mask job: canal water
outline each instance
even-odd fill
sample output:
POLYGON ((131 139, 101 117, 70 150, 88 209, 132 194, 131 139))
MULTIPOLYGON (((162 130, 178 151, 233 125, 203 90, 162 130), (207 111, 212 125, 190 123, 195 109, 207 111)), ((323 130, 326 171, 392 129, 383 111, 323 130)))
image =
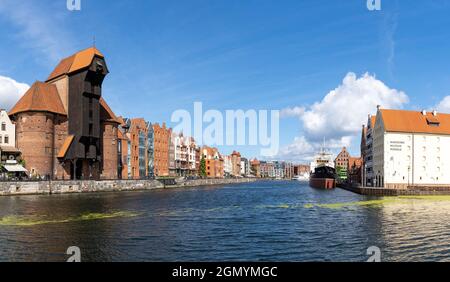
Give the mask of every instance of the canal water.
POLYGON ((382 261, 450 261, 450 197, 369 198, 338 189, 333 191, 314 190, 301 182, 262 182, 237 185, 139 192, 40 196, 0 197, 0 261, 65 261, 68 257, 65 252, 69 246, 78 246, 81 250, 82 261, 350 261, 367 261, 367 248, 374 246, 380 249, 382 261))

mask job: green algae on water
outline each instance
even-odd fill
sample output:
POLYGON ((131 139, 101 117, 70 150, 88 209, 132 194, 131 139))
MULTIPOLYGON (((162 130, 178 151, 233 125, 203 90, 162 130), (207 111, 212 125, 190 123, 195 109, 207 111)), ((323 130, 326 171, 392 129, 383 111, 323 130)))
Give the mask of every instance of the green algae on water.
POLYGON ((382 199, 376 200, 360 201, 352 202, 340 203, 318 204, 306 204, 305 203, 304 208, 310 209, 315 207, 333 209, 340 209, 349 207, 362 206, 374 206, 392 203, 397 202, 397 198, 384 198, 382 199))
POLYGON ((305 204, 304 208, 310 209, 315 207, 333 209, 339 209, 352 207, 363 206, 376 206, 395 203, 406 204, 414 202, 415 199, 419 202, 443 202, 450 201, 450 195, 426 195, 420 196, 407 196, 387 197, 380 199, 375 200, 361 201, 342 203, 317 204, 305 204))
POLYGON ((13 226, 28 227, 41 225, 52 224, 57 224, 75 222, 89 221, 96 220, 100 220, 116 218, 120 218, 135 217, 140 215, 134 212, 124 211, 119 212, 105 213, 88 213, 75 217, 71 217, 63 219, 51 219, 41 218, 33 216, 6 216, 0 219, 0 226, 13 226))

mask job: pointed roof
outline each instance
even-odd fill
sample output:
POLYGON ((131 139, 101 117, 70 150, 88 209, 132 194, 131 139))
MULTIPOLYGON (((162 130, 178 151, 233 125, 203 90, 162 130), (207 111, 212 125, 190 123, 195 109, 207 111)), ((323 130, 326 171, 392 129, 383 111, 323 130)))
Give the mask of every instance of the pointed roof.
POLYGON ((106 102, 102 97, 101 97, 99 101, 100 105, 100 119, 103 121, 112 122, 116 123, 121 124, 121 120, 119 120, 106 102))
POLYGON ((58 153, 57 158, 65 158, 69 149, 73 142, 75 137, 74 135, 71 135, 67 136, 63 144, 58 153))
POLYGON ((381 117, 386 131, 389 132, 416 133, 436 134, 445 135, 450 135, 450 114, 436 113, 435 114, 427 112, 423 113, 418 111, 396 110, 384 110, 380 110, 381 117))
POLYGON ((73 55, 62 60, 60 62, 47 79, 46 82, 50 81, 63 75, 65 75, 81 70, 90 66, 95 56, 102 58, 104 58, 103 54, 99 50, 94 47, 89 48, 81 51, 74 54, 73 55))
POLYGON ((35 111, 42 112, 49 112, 62 115, 67 115, 55 85, 47 84, 42 82, 36 81, 31 87, 22 97, 10 111, 9 114, 11 116, 23 112, 35 111))

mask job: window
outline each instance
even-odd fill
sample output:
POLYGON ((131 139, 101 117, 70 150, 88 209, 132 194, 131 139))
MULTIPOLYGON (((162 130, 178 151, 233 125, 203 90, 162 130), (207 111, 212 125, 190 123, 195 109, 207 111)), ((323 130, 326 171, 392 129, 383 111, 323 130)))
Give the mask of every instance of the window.
POLYGON ((6 124, 4 121, 1 125, 1 129, 2 131, 6 131, 6 124))
POLYGON ((3 138, 2 140, 2 135, 0 135, 0 143, 1 145, 3 138))
POLYGON ((4 143, 7 144, 9 144, 9 137, 7 134, 4 139, 4 143))

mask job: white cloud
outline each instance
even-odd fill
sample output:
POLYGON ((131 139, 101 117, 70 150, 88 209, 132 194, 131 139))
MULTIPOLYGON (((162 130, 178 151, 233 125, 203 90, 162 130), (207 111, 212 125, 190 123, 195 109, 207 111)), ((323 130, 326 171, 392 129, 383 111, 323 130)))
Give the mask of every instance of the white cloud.
POLYGON ((343 147, 350 147, 353 138, 348 136, 337 139, 326 140, 324 145, 322 142, 308 140, 305 136, 303 136, 294 138, 294 142, 287 146, 282 148, 277 156, 278 159, 297 162, 310 162, 317 152, 325 145, 325 149, 330 150, 339 150, 343 147))
POLYGON ((8 77, 0 76, 0 107, 10 111, 11 108, 29 88, 29 85, 24 83, 20 83, 8 77))
POLYGON ((314 155, 321 144, 324 137, 327 141, 327 147, 331 149, 335 149, 345 146, 349 147, 352 140, 359 140, 362 124, 366 123, 368 114, 375 114, 377 105, 379 105, 383 108, 403 108, 404 104, 408 103, 409 99, 405 93, 388 87, 374 76, 367 73, 358 78, 355 74, 350 72, 344 78, 342 84, 335 89, 331 91, 320 101, 301 111, 302 107, 298 107, 289 109, 285 109, 285 112, 299 117, 304 136, 296 138, 294 142, 280 151, 280 155, 285 156, 293 156, 305 161, 305 157, 314 155))
POLYGON ((280 111, 280 117, 301 117, 305 112, 305 108, 303 107, 295 107, 291 108, 286 108, 280 111))
POLYGON ((405 103, 408 103, 409 99, 405 93, 389 87, 375 77, 366 73, 359 78, 353 73, 348 73, 341 84, 335 89, 329 92, 322 101, 315 103, 302 115, 301 120, 305 131, 312 139, 329 138, 338 138, 344 136, 350 136, 360 132, 362 124, 366 122, 368 114, 376 112, 376 106, 379 105, 383 108, 402 108, 405 103))
POLYGON ((438 103, 437 110, 442 113, 450 113, 450 96, 446 96, 439 104, 438 103))

